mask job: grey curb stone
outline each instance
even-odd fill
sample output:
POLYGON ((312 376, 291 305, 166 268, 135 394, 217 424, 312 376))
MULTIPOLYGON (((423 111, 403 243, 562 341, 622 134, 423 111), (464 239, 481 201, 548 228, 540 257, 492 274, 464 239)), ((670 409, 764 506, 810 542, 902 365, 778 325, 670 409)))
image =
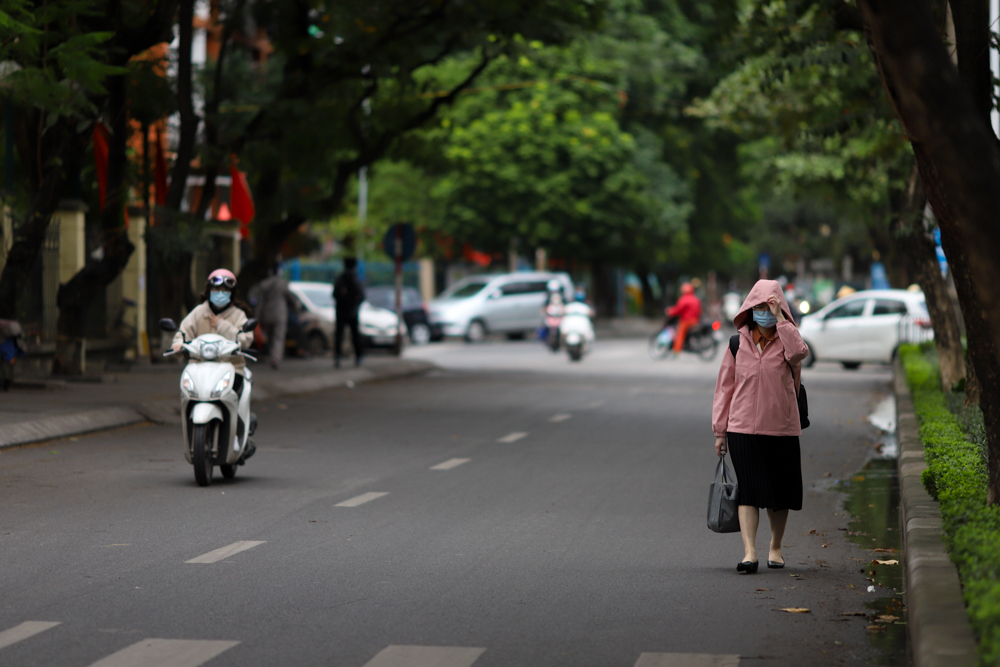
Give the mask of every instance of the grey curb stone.
POLYGON ((967 615, 957 571, 945 549, 939 504, 930 497, 923 486, 921 476, 927 465, 911 398, 899 358, 894 363, 894 389, 896 401, 901 526, 903 530, 903 556, 908 616, 908 629, 913 667, 974 667, 977 663, 977 646, 967 615))
MULTIPOLYGON (((102 408, 0 426, 0 449, 106 430, 148 421, 161 424, 179 424, 179 400, 145 401, 134 406, 102 408)), ((265 400, 287 395, 302 394, 345 385, 413 375, 435 369, 434 364, 413 360, 400 360, 388 367, 350 369, 301 377, 281 378, 267 382, 254 382, 254 400, 265 400)))

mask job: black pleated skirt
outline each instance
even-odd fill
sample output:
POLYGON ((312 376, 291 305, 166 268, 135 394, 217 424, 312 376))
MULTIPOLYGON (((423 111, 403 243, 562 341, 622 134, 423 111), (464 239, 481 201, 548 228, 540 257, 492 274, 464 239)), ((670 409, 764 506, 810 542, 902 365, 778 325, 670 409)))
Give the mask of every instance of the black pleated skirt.
POLYGON ((738 483, 738 504, 776 510, 801 510, 803 494, 799 436, 775 436, 744 434, 728 432, 727 442, 738 483))

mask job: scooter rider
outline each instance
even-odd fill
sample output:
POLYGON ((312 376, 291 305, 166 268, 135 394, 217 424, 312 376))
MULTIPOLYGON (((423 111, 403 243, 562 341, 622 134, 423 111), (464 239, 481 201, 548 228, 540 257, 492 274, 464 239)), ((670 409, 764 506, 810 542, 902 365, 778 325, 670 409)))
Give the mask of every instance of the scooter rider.
POLYGON ((673 347, 673 355, 677 356, 681 353, 689 329, 700 322, 702 307, 701 301, 696 295, 692 284, 687 282, 681 285, 681 296, 675 305, 666 310, 667 317, 678 317, 679 323, 673 347))
MULTIPOLYGON (((236 275, 225 269, 217 269, 208 276, 205 290, 201 296, 202 302, 191 311, 182 321, 172 343, 172 350, 179 352, 183 343, 205 334, 215 333, 231 340, 238 341, 243 349, 249 348, 253 341, 253 332, 241 333, 241 327, 249 319, 248 312, 251 307, 233 299, 233 295, 236 285, 236 275)), ((241 378, 246 377, 245 360, 241 357, 235 357, 232 361, 235 370, 241 378)), ((241 388, 233 385, 238 394, 242 393, 241 388)))

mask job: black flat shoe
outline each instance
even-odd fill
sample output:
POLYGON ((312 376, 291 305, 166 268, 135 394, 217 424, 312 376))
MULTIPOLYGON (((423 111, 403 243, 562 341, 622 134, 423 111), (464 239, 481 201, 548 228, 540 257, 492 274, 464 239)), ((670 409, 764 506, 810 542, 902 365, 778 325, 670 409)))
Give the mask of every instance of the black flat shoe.
POLYGON ((768 560, 767 563, 767 567, 773 569, 779 569, 784 568, 785 565, 784 562, 780 562, 768 560))
POLYGON ((744 561, 737 564, 737 573, 744 573, 753 574, 758 571, 759 561, 749 562, 751 561, 744 561))

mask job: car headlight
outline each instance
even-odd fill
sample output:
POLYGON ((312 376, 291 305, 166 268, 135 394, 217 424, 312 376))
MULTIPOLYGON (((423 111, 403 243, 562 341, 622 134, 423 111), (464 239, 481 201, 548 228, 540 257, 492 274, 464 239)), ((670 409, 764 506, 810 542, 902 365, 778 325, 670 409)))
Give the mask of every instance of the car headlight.
POLYGON ((232 372, 227 372, 217 383, 210 396, 212 398, 219 398, 230 387, 232 378, 232 372))
POLYGON ((198 398, 198 393, 192 378, 186 371, 182 376, 181 381, 181 388, 192 398, 198 398))
POLYGON ((201 346, 200 355, 202 359, 207 360, 213 360, 218 357, 219 349, 216 344, 205 344, 201 346))

